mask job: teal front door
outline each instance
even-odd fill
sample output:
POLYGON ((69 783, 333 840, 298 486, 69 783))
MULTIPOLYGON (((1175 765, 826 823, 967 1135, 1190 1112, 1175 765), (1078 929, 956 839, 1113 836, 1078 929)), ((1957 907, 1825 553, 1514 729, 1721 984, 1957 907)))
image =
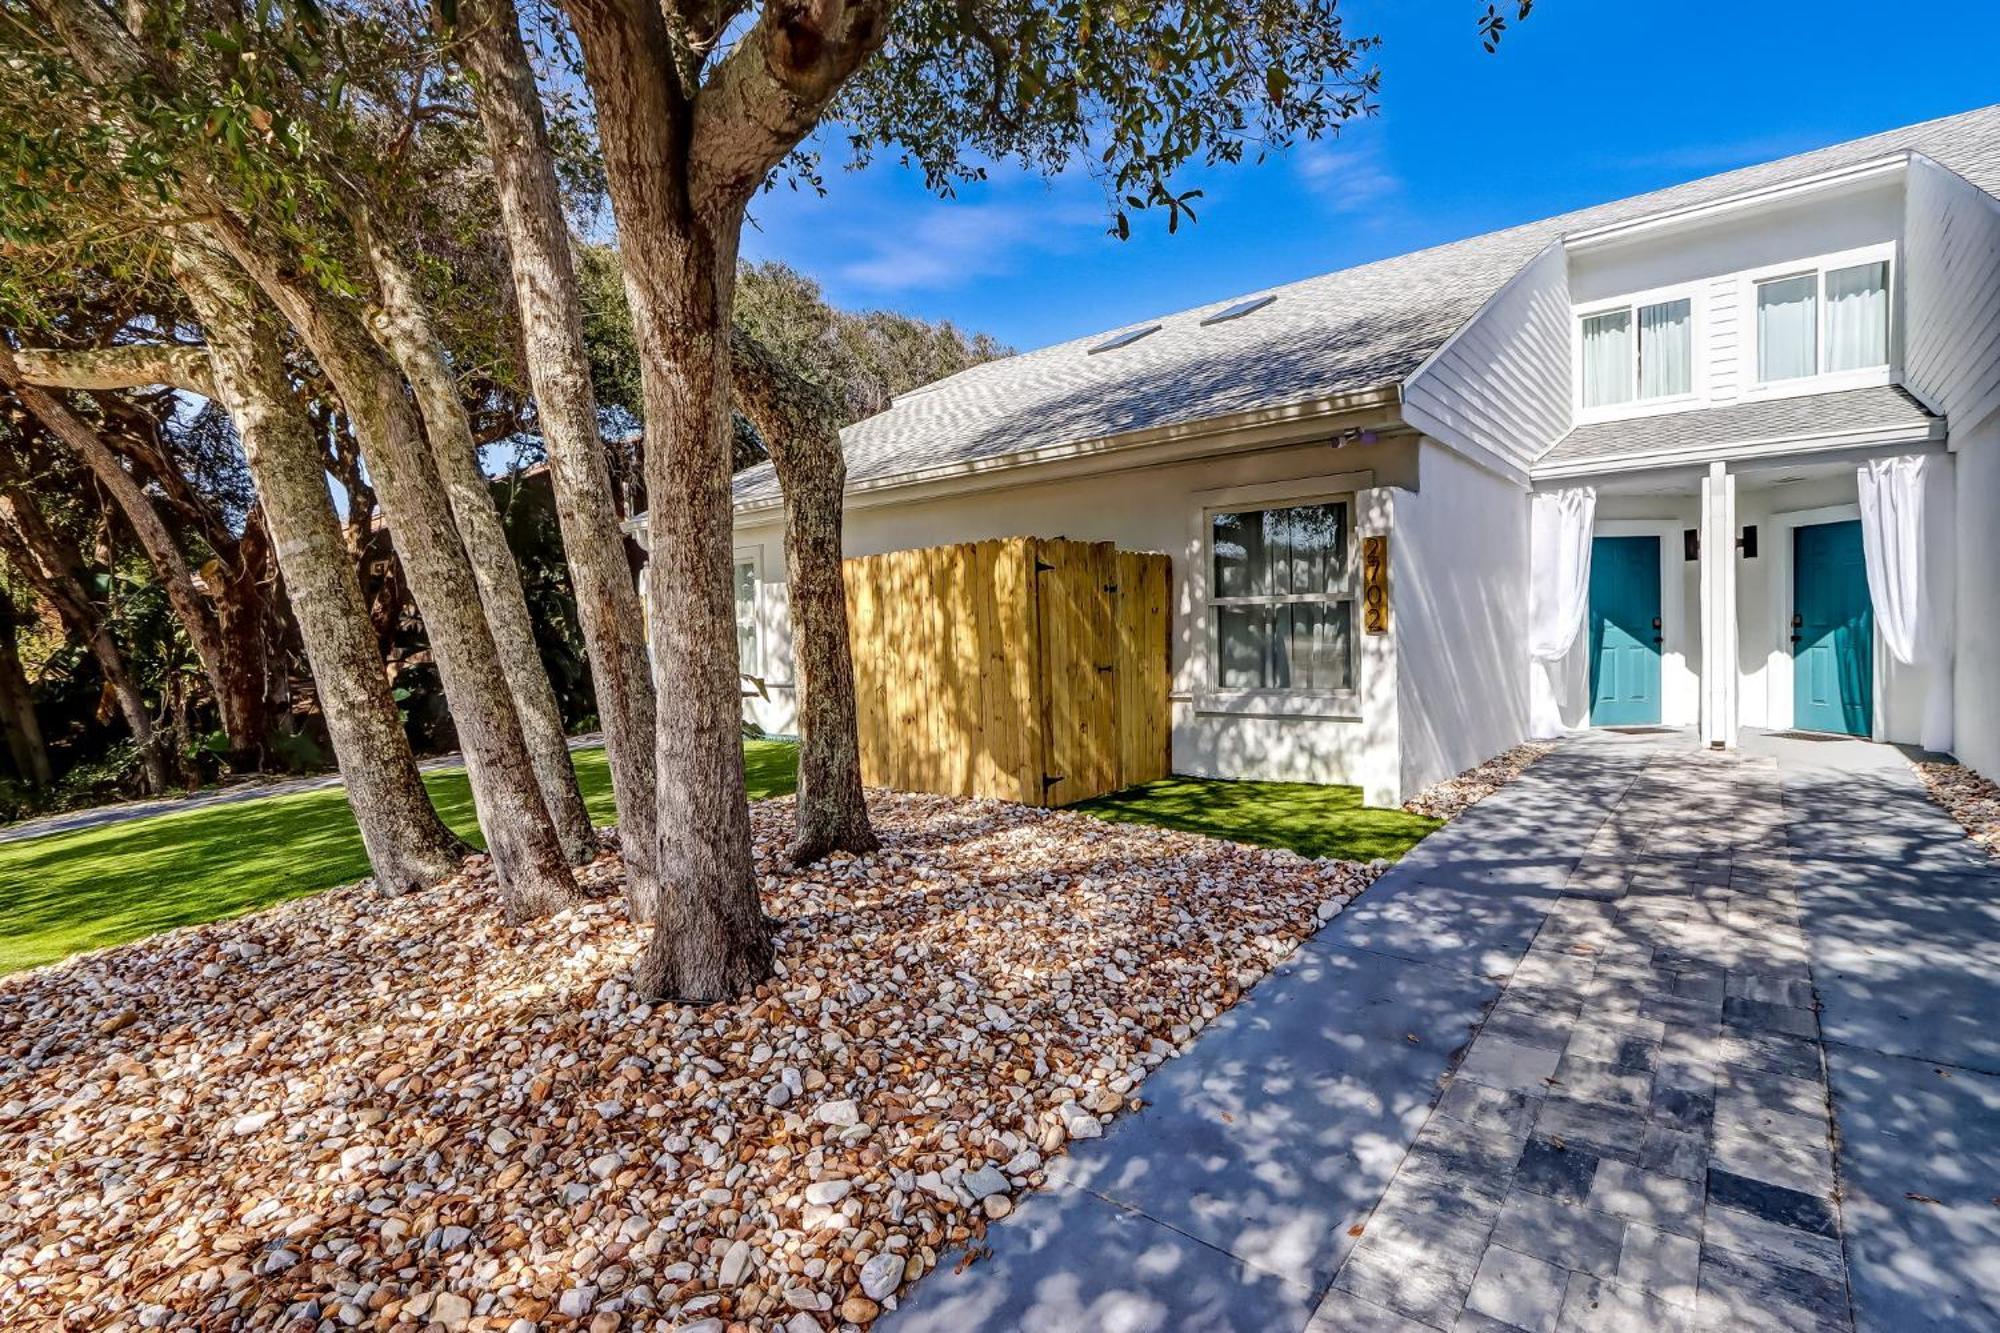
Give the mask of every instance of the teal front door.
POLYGON ((1873 614, 1867 584, 1860 522, 1848 521, 1804 526, 1794 529, 1794 612, 1792 634, 1794 665, 1794 724, 1798 729, 1870 736, 1873 708, 1873 614))
POLYGON ((1590 611, 1591 723, 1602 726, 1658 724, 1661 720, 1660 686, 1661 628, 1661 546, 1659 537, 1595 537, 1590 574, 1590 611))

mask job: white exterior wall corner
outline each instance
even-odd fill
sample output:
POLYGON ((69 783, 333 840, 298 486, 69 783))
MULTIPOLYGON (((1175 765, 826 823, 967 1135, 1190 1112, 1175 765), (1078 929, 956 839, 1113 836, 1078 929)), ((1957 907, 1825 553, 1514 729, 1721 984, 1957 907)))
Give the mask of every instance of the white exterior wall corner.
POLYGON ((1418 488, 1396 496, 1391 550, 1392 608, 1397 670, 1396 720, 1404 798, 1523 742, 1529 731, 1529 654, 1527 638, 1529 570, 1529 507, 1526 489, 1499 478, 1432 439, 1420 445, 1418 488))
POLYGON ((1905 202, 1905 322, 1903 359, 1907 387, 1928 405, 1947 416, 1954 436, 1975 430, 2000 408, 2000 201, 1928 158, 1918 155, 1911 161, 1905 202))
POLYGON ((1924 155, 1912 155, 1905 222, 1906 288, 1905 374, 1908 388, 1948 419, 1956 485, 1955 745, 1958 759, 1988 776, 2000 775, 2000 401, 2000 201, 1924 155))
POLYGON ((1413 427, 1476 460, 1494 459, 1522 473, 1570 429, 1573 423, 1571 302, 1567 258, 1561 241, 1551 243, 1500 289, 1449 341, 1412 373, 1402 386, 1404 420, 1413 427))
POLYGON ((2000 415, 1993 415, 1976 431, 1961 438, 1954 426, 1957 536, 1955 669, 1954 690, 1956 758, 1990 778, 2000 779, 2000 415))

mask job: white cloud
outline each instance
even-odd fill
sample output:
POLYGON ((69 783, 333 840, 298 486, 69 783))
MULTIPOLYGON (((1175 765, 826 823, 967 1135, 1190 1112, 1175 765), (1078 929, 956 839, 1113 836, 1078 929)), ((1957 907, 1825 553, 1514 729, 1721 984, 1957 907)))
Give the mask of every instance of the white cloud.
POLYGON ((1618 168, 1710 172, 1763 162, 1790 155, 1813 145, 1807 137, 1794 134, 1768 134, 1732 140, 1688 145, 1606 159, 1602 165, 1618 168))
POLYGON ((1296 173, 1305 190, 1320 200, 1326 211, 1346 214, 1372 211, 1400 196, 1403 182, 1384 163, 1378 145, 1368 143, 1357 144, 1339 139, 1327 139, 1305 144, 1292 153, 1296 173))
POLYGON ((867 226, 851 232, 851 258, 837 264, 836 274, 843 283, 876 292, 890 293, 955 287, 970 280, 1017 273, 1028 256, 1071 249, 1094 226, 1101 226, 1101 208, 1090 208, 1060 186, 1034 190, 1031 197, 1014 197, 971 203, 962 200, 932 201, 912 209, 907 206, 880 214, 867 226))

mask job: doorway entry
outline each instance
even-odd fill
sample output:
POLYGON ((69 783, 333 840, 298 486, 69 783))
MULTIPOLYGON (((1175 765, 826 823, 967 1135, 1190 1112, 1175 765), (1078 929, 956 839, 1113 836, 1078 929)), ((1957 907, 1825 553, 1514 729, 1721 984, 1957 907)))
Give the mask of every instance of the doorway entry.
POLYGON ((1593 539, 1589 594, 1590 624, 1591 724, 1598 726, 1655 725, 1661 722, 1661 660, 1663 637, 1661 614, 1661 541, 1654 536, 1600 536, 1593 539))
POLYGON ((1794 529, 1793 612, 1790 639, 1793 657, 1794 726, 1799 729, 1868 737, 1873 731, 1873 611, 1867 584, 1861 525, 1858 520, 1802 525, 1794 529))

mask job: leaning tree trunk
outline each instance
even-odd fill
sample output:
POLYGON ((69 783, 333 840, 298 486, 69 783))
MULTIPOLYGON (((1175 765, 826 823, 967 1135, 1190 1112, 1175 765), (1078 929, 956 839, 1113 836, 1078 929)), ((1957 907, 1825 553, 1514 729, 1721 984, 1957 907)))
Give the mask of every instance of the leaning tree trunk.
POLYGON ((739 995, 770 975, 774 948, 754 879, 743 772, 741 710, 732 585, 728 344, 740 207, 719 216, 698 216, 687 187, 686 102, 674 84, 658 11, 638 5, 623 13, 573 11, 595 103, 621 112, 598 120, 639 356, 647 439, 646 482, 651 499, 650 616, 655 696, 672 691, 675 707, 656 729, 659 913, 636 979, 642 993, 701 1003, 739 995))
POLYGON ((656 773, 654 751, 655 707, 640 600, 627 561, 585 348, 580 301, 569 236, 535 79, 521 39, 513 0, 466 0, 460 8, 466 66, 470 69, 492 162, 529 369, 579 621, 588 654, 618 813, 629 911, 635 920, 650 920, 655 912, 656 773))
POLYGON ((517 564, 480 463, 469 418, 412 276, 373 225, 365 220, 361 228, 383 299, 370 315, 369 327, 408 380, 472 570, 548 813, 569 860, 575 865, 590 861, 598 851, 594 831, 581 795, 554 691, 537 644, 517 564))
POLYGON ((89 597, 75 553, 48 528, 35 505, 17 483, 0 488, 0 548, 58 614, 71 638, 85 646, 92 654, 134 741, 140 763, 142 790, 147 794, 160 794, 170 786, 168 764, 146 702, 110 629, 106 615, 89 597))
POLYGON ((28 380, 4 339, 0 339, 0 380, 55 438, 77 455, 109 493, 141 544, 211 687, 232 753, 247 754, 261 750, 262 737, 244 734, 255 721, 238 715, 232 704, 221 636, 212 612, 195 586, 193 573, 150 497, 91 425, 77 416, 55 395, 28 380))
POLYGON ((17 629, 24 622, 5 590, 0 588, 0 730, 5 733, 7 751, 18 775, 31 788, 46 788, 52 784, 54 776, 31 690, 18 654, 17 629))
POLYGON ((453 519, 448 496, 399 373, 362 324, 337 298, 293 277, 234 220, 215 226, 227 249, 286 316, 334 385, 354 426, 443 682, 452 718, 461 742, 481 824, 511 920, 525 920, 560 908, 575 900, 574 881, 544 801, 469 560, 453 519))
POLYGON ((393 893, 432 884, 455 870, 466 848, 442 821, 428 798, 376 648, 376 639, 328 492, 322 460, 312 429, 294 397, 284 361, 282 324, 230 260, 186 242, 174 250, 175 271, 207 333, 218 397, 237 429, 312 671, 337 764, 379 887, 393 893))
POLYGON ((880 847, 869 821, 860 768, 854 680, 842 567, 842 528, 845 470, 831 397, 788 366, 740 329, 731 340, 736 401, 762 434, 783 494, 789 597, 799 704, 800 747, 795 840, 789 854, 795 865, 809 864, 836 850, 865 854, 880 847))
MULTIPOLYGON (((246 224, 223 193, 198 174, 181 177, 181 202, 210 219, 204 225, 288 320, 329 378, 354 423, 421 614, 463 747, 478 813, 510 918, 517 921, 573 902, 576 885, 542 799, 512 699, 504 687, 499 653, 477 596, 470 562, 451 520, 447 496, 398 372, 345 302, 304 275, 278 239, 246 224)), ((171 82, 171 71, 150 65, 135 40, 105 9, 87 0, 49 0, 47 11, 78 69, 94 83, 117 85, 145 77, 171 82)))

